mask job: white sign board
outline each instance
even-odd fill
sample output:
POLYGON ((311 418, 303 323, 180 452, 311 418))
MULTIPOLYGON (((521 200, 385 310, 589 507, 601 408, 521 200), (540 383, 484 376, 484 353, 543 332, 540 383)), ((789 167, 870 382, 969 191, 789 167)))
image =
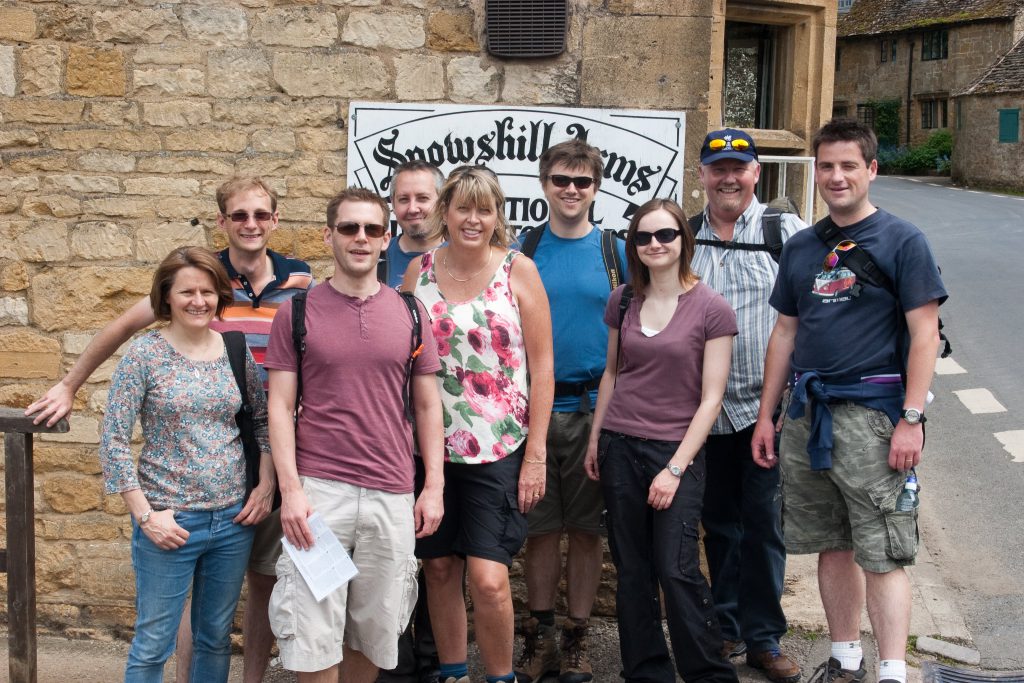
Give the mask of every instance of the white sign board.
POLYGON ((684 163, 685 112, 661 111, 395 103, 351 102, 348 151, 348 185, 370 188, 387 197, 390 193, 392 168, 409 159, 422 159, 437 165, 446 175, 458 165, 484 164, 498 175, 506 195, 506 214, 515 228, 546 223, 548 209, 538 178, 538 161, 546 148, 568 139, 581 138, 600 149, 606 165, 599 192, 591 211, 591 220, 604 228, 623 230, 637 207, 655 196, 680 200, 684 163))

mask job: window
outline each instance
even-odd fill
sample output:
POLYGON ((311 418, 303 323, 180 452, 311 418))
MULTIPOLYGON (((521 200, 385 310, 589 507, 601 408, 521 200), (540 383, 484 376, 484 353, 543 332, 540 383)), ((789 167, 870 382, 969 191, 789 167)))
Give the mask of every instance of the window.
POLYGON ((1016 143, 1020 142, 1019 129, 1020 109, 999 109, 999 143, 1016 143))
POLYGON ((888 61, 889 53, 889 49, 890 41, 886 40, 882 40, 880 43, 880 60, 883 64, 888 61))
POLYGON ((922 38, 922 48, 921 59, 924 60, 948 59, 948 30, 944 29, 926 32, 922 38))
POLYGON ((928 129, 945 128, 948 124, 947 116, 948 114, 948 99, 934 99, 920 101, 921 113, 921 129, 928 129))
POLYGON ((724 92, 724 122, 729 127, 774 129, 778 127, 776 98, 780 77, 777 58, 781 43, 785 40, 785 29, 761 24, 726 21, 724 92))
POLYGON ((833 104, 832 118, 845 118, 849 116, 848 112, 849 110, 847 104, 833 104))
POLYGON ((838 13, 843 14, 849 12, 853 4, 853 0, 838 0, 838 13))
POLYGON ((875 112, 874 107, 869 104, 857 104, 857 120, 861 123, 873 129, 874 128, 875 112))
POLYGON ((897 56, 897 40, 893 39, 891 42, 891 61, 895 63, 897 56))

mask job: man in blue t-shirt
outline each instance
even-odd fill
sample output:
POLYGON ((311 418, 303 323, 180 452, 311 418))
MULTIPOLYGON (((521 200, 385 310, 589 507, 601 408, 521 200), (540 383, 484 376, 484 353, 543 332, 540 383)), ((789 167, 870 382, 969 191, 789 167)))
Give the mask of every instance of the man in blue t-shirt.
POLYGON ((392 288, 398 288, 409 264, 414 258, 440 245, 442 240, 440 236, 432 237, 424 222, 433 208, 445 179, 438 167, 424 161, 412 160, 398 165, 393 171, 390 195, 391 206, 401 231, 397 239, 392 239, 378 268, 378 278, 392 288))
POLYGON ((820 669, 822 681, 858 683, 866 676, 860 639, 860 616, 865 600, 880 655, 879 683, 906 683, 905 651, 910 621, 911 589, 904 567, 913 564, 918 544, 917 510, 899 511, 895 507, 909 471, 921 461, 925 407, 939 343, 938 308, 947 296, 927 240, 915 226, 871 205, 867 193, 877 171, 877 141, 872 131, 856 121, 841 119, 828 122, 814 137, 816 186, 842 239, 831 249, 814 230, 799 231, 786 243, 770 304, 779 312, 767 349, 762 397, 752 444, 755 462, 766 469, 781 463, 784 476, 784 521, 786 550, 790 553, 818 553, 819 586, 831 636, 831 656, 820 669), (775 455, 772 414, 789 379, 796 380, 781 440, 779 456, 775 455), (861 249, 892 282, 892 289, 865 282, 855 259, 861 249))
MULTIPOLYGON (((548 148, 540 158, 540 179, 549 207, 549 219, 533 255, 550 302, 554 347, 556 392, 547 441, 547 469, 546 492, 541 502, 528 514, 529 534, 526 546, 526 577, 530 617, 523 620, 524 650, 514 669, 519 683, 536 683, 548 673, 558 673, 561 683, 582 683, 593 679, 592 668, 584 653, 589 619, 600 580, 603 556, 601 518, 604 506, 600 485, 587 477, 583 467, 599 380, 606 364, 608 331, 602 317, 611 289, 601 250, 600 229, 589 221, 589 213, 604 173, 600 150, 577 138, 548 148), (562 571, 560 543, 563 530, 569 535, 566 565, 568 616, 561 629, 561 658, 555 636, 554 608, 562 571)), ((617 240, 621 263, 625 263, 624 244, 617 240)))

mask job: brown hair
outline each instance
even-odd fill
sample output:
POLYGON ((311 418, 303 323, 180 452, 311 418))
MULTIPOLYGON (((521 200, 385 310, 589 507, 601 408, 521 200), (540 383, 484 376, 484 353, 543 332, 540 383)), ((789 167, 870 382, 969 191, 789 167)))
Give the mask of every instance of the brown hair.
POLYGON ((543 152, 539 162, 539 175, 542 183, 546 181, 553 167, 560 164, 570 168, 584 167, 589 169, 595 182, 595 186, 599 187, 602 179, 604 167, 601 151, 596 147, 579 138, 575 138, 555 145, 543 152))
POLYGON ((219 186, 216 191, 216 199, 219 211, 222 215, 226 215, 228 199, 239 193, 252 190, 260 190, 269 196, 271 203, 271 211, 276 213, 278 196, 275 190, 260 177, 256 176, 234 176, 219 186))
POLYGON ((390 214, 390 210, 386 201, 376 193, 369 189, 358 187, 348 187, 334 196, 327 205, 326 213, 328 226, 333 228, 336 215, 341 204, 345 202, 363 202, 376 205, 380 208, 382 216, 382 223, 387 227, 390 214))
POLYGON ((458 167, 452 171, 440 192, 438 199, 426 220, 426 224, 430 230, 430 239, 435 240, 439 238, 449 240, 449 233, 444 217, 452 203, 456 201, 465 201, 474 206, 487 206, 493 202, 497 219, 494 233, 491 238, 491 244, 507 248, 510 243, 511 228, 505 213, 505 196, 495 173, 484 166, 467 165, 458 167))
POLYGON ((641 205, 632 218, 628 228, 625 248, 628 268, 630 273, 630 283, 636 293, 642 294, 650 283, 650 271, 639 257, 635 239, 639 224, 643 217, 657 210, 664 210, 671 214, 681 232, 681 252, 679 262, 679 278, 681 283, 692 283, 698 279, 691 269, 690 264, 695 248, 694 236, 689 228, 685 214, 674 200, 654 198, 641 205))
POLYGON ((820 145, 839 142, 854 142, 859 146, 866 164, 870 165, 877 155, 878 145, 877 137, 872 129, 856 120, 848 118, 837 118, 831 120, 821 127, 814 135, 812 141, 813 152, 816 157, 820 145))
POLYGON ((428 172, 433 176, 435 187, 435 191, 439 193, 445 180, 445 176, 436 165, 419 159, 413 159, 402 163, 395 167, 392 172, 390 182, 390 198, 393 203, 395 195, 396 182, 400 174, 408 172, 428 172))
POLYGON ((171 319, 169 299, 170 291, 178 272, 187 267, 192 267, 204 272, 210 276, 214 284, 218 297, 216 315, 219 319, 225 307, 233 301, 232 286, 225 268, 215 253, 205 248, 194 246, 186 246, 173 249, 159 265, 154 275, 150 296, 150 303, 157 319, 167 321, 171 319))

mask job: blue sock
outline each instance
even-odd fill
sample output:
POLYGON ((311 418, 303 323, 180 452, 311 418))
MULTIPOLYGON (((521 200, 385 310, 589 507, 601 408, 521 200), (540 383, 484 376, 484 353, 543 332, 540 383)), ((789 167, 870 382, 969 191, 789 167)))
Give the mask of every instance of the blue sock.
POLYGON ((486 676, 487 683, 511 683, 516 680, 513 671, 506 674, 499 676, 486 676))
POLYGON ((443 680, 449 677, 457 679, 468 675, 468 669, 466 660, 461 662, 451 663, 440 663, 440 678, 443 680))

